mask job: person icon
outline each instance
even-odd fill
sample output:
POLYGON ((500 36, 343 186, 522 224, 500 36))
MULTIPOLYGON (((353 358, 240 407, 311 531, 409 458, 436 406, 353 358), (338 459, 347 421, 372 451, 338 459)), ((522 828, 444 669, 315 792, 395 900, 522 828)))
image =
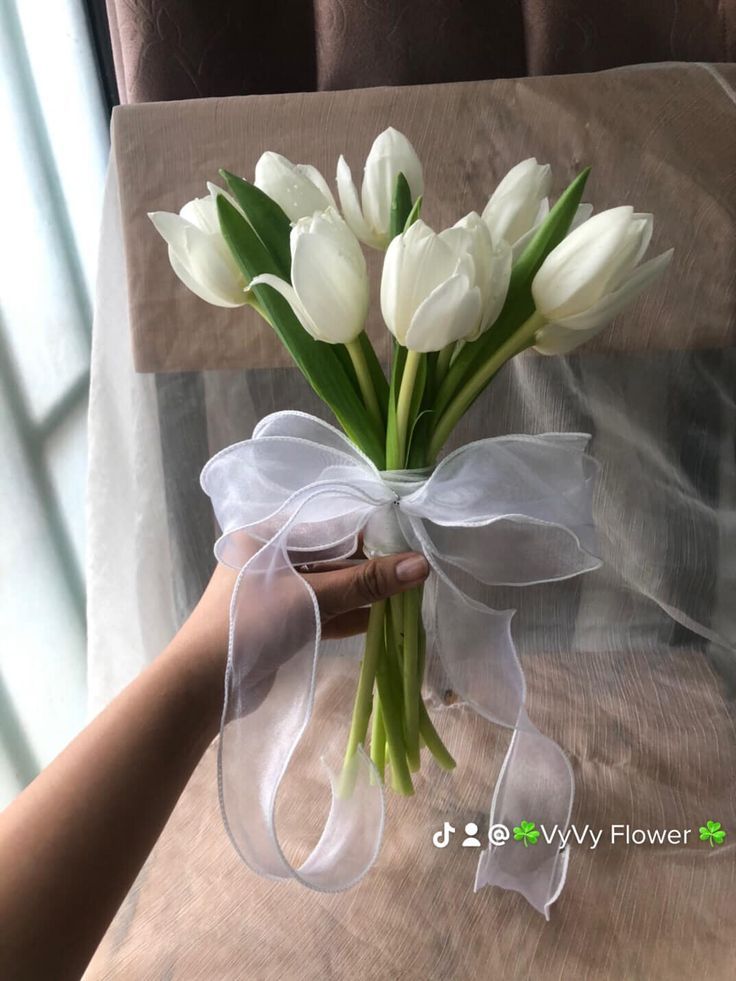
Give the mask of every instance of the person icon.
POLYGON ((462 847, 480 847, 480 842, 477 836, 479 830, 478 825, 472 822, 470 822, 465 825, 465 833, 467 837, 462 841, 462 847))

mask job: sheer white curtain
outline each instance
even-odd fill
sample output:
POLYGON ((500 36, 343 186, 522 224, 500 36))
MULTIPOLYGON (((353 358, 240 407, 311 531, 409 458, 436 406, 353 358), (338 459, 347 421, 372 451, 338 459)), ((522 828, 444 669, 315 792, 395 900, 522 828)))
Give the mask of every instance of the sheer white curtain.
POLYGON ((0 0, 0 180, 4 229, 0 238, 0 441, 4 451, 0 475, 0 807, 5 805, 63 746, 84 723, 86 711, 84 546, 84 494, 86 463, 86 418, 91 322, 91 304, 108 139, 106 118, 81 0, 0 0))

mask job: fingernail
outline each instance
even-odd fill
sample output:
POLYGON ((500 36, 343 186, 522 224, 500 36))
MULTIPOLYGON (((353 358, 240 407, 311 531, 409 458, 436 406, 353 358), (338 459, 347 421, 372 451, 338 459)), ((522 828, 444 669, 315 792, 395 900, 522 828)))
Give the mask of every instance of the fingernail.
POLYGON ((404 582, 420 581, 426 578, 429 572, 429 568, 427 560, 422 555, 415 555, 402 560, 395 566, 395 573, 398 580, 404 582))

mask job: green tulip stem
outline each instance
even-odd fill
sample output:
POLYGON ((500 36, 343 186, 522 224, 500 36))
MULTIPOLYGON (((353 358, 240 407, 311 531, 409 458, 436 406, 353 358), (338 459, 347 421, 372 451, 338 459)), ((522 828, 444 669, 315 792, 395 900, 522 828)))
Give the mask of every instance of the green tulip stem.
POLYGON ((365 742, 371 712, 374 683, 384 645, 384 624, 386 600, 372 604, 370 611, 363 658, 361 666, 339 791, 339 796, 346 797, 351 793, 355 776, 355 763, 354 758, 358 747, 365 742))
POLYGON ((345 344, 353 365, 364 402, 372 419, 377 425, 380 433, 384 428, 384 423, 376 392, 370 376, 370 372, 359 340, 357 338, 345 344))
POLYGON ((412 397, 422 353, 408 349, 399 391, 396 413, 397 423, 398 456, 402 466, 405 464, 410 421, 412 397))
POLYGON ((443 743, 431 720, 423 700, 419 704, 419 728, 420 734, 426 746, 439 766, 447 771, 451 770, 456 766, 456 762, 443 743))
POLYGON ((439 386, 444 379, 449 368, 452 357, 456 344, 452 343, 443 348, 439 353, 436 364, 435 373, 435 386, 439 386))
POLYGON ((420 626, 419 621, 421 606, 421 589, 412 589, 404 594, 404 638, 402 662, 402 672, 406 746, 407 758, 410 770, 415 771, 420 768, 419 735, 419 702, 421 698, 421 681, 419 675, 419 638, 420 626))
MULTIPOLYGON (((386 733, 382 708, 378 691, 376 687, 373 696, 373 708, 370 750, 371 759, 377 770, 380 783, 384 781, 386 753, 386 733)), ((371 774, 372 782, 376 779, 375 774, 371 774)))
POLYGON ((428 453, 429 459, 434 459, 446 441, 454 427, 475 399, 505 363, 519 353, 532 345, 535 335, 546 321, 536 310, 508 340, 504 342, 455 395, 438 421, 430 441, 428 453))

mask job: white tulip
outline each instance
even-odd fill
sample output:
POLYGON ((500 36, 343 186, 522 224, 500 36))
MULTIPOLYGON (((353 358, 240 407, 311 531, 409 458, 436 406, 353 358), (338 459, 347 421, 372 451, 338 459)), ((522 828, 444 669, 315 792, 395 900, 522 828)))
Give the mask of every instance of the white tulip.
POLYGON ((290 237, 291 264, 291 284, 272 274, 263 274, 252 279, 251 287, 262 283, 271 286, 286 299, 305 330, 318 341, 347 344, 356 339, 363 329, 368 310, 369 287, 366 263, 358 241, 335 209, 330 208, 322 213, 301 219, 293 226, 290 237))
POLYGON ((494 323, 501 311, 507 294, 512 265, 512 251, 507 242, 501 239, 495 247, 487 225, 476 212, 471 212, 452 227, 440 233, 439 238, 455 249, 458 259, 464 253, 469 254, 473 260, 474 272, 473 283, 480 290, 481 298, 480 316, 474 329, 462 340, 473 341, 494 323))
POLYGON ((336 177, 339 198, 345 219, 352 230, 361 241, 374 248, 385 249, 390 242, 390 214, 398 175, 402 172, 407 181, 413 202, 423 193, 423 177, 421 163, 412 145, 404 135, 390 126, 376 138, 366 160, 360 200, 348 165, 343 156, 339 158, 336 177))
POLYGON ((240 307, 248 302, 246 294, 247 282, 221 234, 215 196, 223 194, 236 206, 232 198, 216 185, 208 184, 209 196, 195 199, 183 206, 179 214, 164 212, 149 212, 149 217, 157 230, 167 243, 170 263, 177 276, 191 291, 210 304, 223 307, 240 307))
MULTIPOLYGON (((483 295, 477 283, 476 265, 470 251, 458 245, 460 238, 453 229, 437 235, 423 221, 418 220, 404 233, 395 237, 389 246, 384 261, 380 296, 382 313, 387 326, 401 344, 417 352, 439 351, 448 345, 473 335, 477 330, 482 317, 483 295)), ((461 229, 462 235, 468 235, 467 230, 461 229)))
POLYGON ((534 233, 549 213, 549 194, 551 183, 551 169, 549 165, 540 165, 535 158, 529 158, 514 166, 502 179, 483 210, 482 217, 488 226, 494 242, 504 239, 512 248, 516 259, 534 233))
POLYGON ((254 182, 256 186, 274 200, 281 207, 292 223, 335 206, 335 200, 322 174, 314 166, 303 164, 294 164, 281 154, 269 151, 261 155, 256 165, 254 182))
POLYGON ((649 244, 653 228, 652 215, 635 213, 630 206, 621 206, 595 215, 570 233, 544 260, 532 283, 532 292, 538 315, 546 321, 535 337, 535 349, 544 354, 563 354, 573 349, 600 331, 650 282, 664 271, 672 256, 672 249, 638 266, 649 244))

